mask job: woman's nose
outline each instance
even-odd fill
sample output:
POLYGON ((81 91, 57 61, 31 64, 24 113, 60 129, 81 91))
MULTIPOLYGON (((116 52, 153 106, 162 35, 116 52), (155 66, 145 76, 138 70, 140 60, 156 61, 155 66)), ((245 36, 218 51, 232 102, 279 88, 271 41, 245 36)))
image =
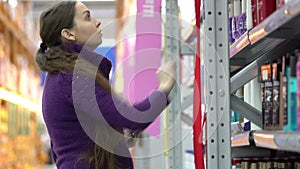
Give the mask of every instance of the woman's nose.
POLYGON ((100 27, 101 23, 99 19, 95 19, 95 23, 97 28, 100 27))

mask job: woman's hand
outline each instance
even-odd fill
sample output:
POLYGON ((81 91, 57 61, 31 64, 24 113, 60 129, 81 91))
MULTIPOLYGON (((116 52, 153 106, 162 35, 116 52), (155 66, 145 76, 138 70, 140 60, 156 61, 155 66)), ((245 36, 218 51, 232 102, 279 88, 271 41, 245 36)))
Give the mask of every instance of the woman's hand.
POLYGON ((161 66, 156 73, 159 81, 159 87, 158 89, 163 91, 166 95, 168 95, 172 89, 175 83, 176 63, 172 61, 173 62, 169 62, 161 66))
POLYGON ((129 129, 123 129, 124 134, 125 138, 126 141, 129 148, 133 147, 135 146, 137 142, 139 137, 138 136, 142 133, 138 132, 135 132, 129 129))

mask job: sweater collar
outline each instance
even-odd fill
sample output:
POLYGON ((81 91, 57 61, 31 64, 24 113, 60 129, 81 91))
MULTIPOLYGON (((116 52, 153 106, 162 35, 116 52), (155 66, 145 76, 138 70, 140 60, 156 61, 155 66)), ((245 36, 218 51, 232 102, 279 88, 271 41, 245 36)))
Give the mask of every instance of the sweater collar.
POLYGON ((95 65, 99 64, 98 68, 105 78, 109 79, 109 74, 111 70, 112 66, 112 64, 110 60, 109 60, 105 57, 81 45, 73 43, 69 43, 71 44, 64 44, 63 43, 62 48, 65 52, 72 53, 79 53, 81 57, 82 57, 91 63, 95 65))

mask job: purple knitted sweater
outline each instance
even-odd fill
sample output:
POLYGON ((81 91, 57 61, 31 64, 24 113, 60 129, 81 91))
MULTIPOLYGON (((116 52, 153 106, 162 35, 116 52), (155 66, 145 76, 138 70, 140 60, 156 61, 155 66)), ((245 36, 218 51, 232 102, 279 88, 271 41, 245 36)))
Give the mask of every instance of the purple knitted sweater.
MULTIPOLYGON (((113 128, 126 128, 135 131, 141 131, 148 127, 163 110, 168 104, 167 98, 165 94, 159 90, 155 90, 144 100, 133 105, 128 104, 128 102, 118 97, 114 96, 95 83, 94 81, 87 78, 75 68, 74 73, 64 72, 48 73, 43 93, 42 106, 43 115, 51 141, 51 150, 58 169, 91 169, 95 167, 89 166, 87 162, 83 160, 78 160, 79 156, 90 152, 94 148, 95 142, 102 145, 102 139, 109 139, 107 135, 103 138, 101 136, 101 127, 104 123, 113 128), (97 130, 99 135, 95 134, 97 130)), ((97 66, 101 73, 108 79, 111 68, 111 63, 108 59, 85 48, 75 44, 70 44, 62 47, 65 51, 70 53, 75 52, 80 53, 80 57, 97 66)), ((129 154, 128 148, 125 139, 111 149, 117 154, 116 158, 121 169, 133 169, 133 165, 132 160, 129 154)))

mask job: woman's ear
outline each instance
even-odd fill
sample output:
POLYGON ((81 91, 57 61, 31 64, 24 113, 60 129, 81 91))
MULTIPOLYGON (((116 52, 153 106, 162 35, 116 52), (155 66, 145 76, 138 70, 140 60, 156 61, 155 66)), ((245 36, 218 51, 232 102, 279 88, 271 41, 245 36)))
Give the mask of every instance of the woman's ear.
POLYGON ((69 41, 75 41, 76 40, 75 35, 71 30, 67 29, 62 29, 61 34, 61 36, 65 39, 69 41))

